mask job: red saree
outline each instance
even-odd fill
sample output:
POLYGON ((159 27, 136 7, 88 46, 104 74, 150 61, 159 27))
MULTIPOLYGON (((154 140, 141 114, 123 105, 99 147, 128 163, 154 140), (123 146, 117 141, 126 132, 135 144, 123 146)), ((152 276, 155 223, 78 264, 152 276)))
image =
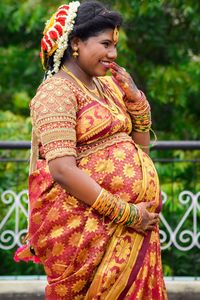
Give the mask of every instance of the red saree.
MULTIPOLYGON (((135 203, 146 201, 157 200, 151 211, 160 211, 161 204, 158 177, 151 159, 141 150, 134 143, 129 135, 131 131, 131 120, 125 109, 120 91, 110 77, 103 77, 102 82, 111 92, 121 112, 115 116, 91 96, 85 94, 71 83, 64 79, 52 78, 46 81, 39 87, 38 91, 31 104, 33 123, 32 165, 29 181, 30 214, 29 227, 29 242, 43 265, 47 275, 48 283, 45 291, 46 299, 89 300, 111 300, 136 299, 140 300, 167 299, 163 278, 160 251, 159 232, 158 228, 144 236, 137 233, 132 229, 124 226, 114 224, 87 205, 73 197, 53 180, 49 172, 47 161, 54 158, 66 155, 72 155, 76 156, 78 167, 89 175, 104 188, 118 195, 126 201, 135 203)), ((26 252, 20 251, 17 256, 22 259, 26 252)))

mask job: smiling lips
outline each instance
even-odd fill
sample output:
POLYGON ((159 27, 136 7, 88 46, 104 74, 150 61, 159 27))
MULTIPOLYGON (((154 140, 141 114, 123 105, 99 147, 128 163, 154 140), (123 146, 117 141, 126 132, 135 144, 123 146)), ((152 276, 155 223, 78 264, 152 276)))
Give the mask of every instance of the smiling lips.
POLYGON ((101 59, 100 63, 107 69, 111 68, 110 67, 111 62, 109 61, 102 61, 101 59))

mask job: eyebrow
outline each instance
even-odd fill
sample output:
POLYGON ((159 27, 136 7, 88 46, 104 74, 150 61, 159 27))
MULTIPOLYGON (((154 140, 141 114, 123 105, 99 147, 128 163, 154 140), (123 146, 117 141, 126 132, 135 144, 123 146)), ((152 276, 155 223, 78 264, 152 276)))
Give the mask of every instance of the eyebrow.
POLYGON ((103 39, 100 41, 107 42, 112 42, 110 43, 114 42, 110 39, 103 39))
POLYGON ((105 43, 106 42, 112 44, 113 42, 116 47, 118 45, 118 41, 117 43, 114 43, 114 41, 110 39, 106 38, 99 41, 101 43, 105 43))

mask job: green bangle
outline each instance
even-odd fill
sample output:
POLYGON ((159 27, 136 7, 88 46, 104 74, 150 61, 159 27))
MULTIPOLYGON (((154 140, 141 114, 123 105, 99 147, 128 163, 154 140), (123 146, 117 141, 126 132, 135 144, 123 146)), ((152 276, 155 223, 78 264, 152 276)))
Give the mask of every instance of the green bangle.
POLYGON ((130 215, 128 221, 124 224, 127 226, 131 225, 133 223, 136 216, 136 208, 134 204, 131 204, 130 207, 130 215))

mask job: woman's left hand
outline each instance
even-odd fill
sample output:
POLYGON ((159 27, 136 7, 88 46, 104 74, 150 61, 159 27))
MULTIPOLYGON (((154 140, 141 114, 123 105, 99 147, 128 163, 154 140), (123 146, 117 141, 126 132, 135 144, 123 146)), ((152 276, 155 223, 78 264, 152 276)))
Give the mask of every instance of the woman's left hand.
POLYGON ((114 62, 113 61, 110 65, 110 70, 113 76, 116 80, 121 88, 124 92, 126 96, 127 100, 136 102, 138 100, 141 98, 141 94, 136 85, 131 77, 129 73, 127 73, 125 69, 121 67, 114 62))

